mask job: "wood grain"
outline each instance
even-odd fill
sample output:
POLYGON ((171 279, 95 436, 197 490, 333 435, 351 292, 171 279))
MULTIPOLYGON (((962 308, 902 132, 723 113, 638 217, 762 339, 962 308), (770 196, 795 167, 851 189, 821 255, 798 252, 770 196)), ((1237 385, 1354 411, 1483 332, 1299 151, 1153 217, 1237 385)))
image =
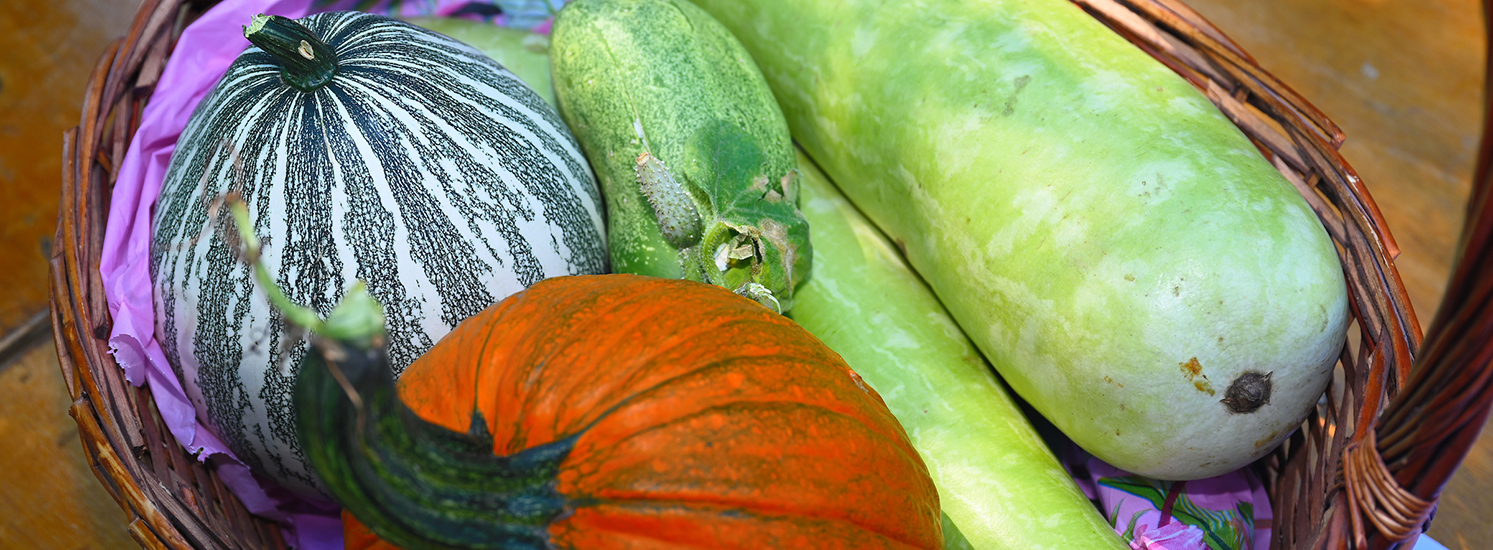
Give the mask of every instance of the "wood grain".
POLYGON ((49 341, 38 345, 0 369, 0 433, 0 478, 0 547, 40 549, 129 548, 136 546, 128 532, 127 517, 97 479, 84 458, 77 425, 65 412, 72 400, 59 373, 55 349, 49 341))
POLYGON ((58 205, 61 133, 78 122, 82 94, 89 72, 106 42, 126 30, 139 2, 128 0, 65 0, 56 2, 0 2, 0 56, 0 186, 6 199, 0 202, 0 266, 0 288, 6 291, 0 302, 0 334, 10 331, 47 306, 47 265, 58 205))

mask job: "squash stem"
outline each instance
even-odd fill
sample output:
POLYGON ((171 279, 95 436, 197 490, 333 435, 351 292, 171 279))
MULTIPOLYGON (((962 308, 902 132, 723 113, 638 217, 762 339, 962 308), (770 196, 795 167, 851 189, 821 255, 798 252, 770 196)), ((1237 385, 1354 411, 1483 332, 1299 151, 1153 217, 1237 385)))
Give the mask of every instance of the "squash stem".
POLYGON ((574 444, 574 437, 504 456, 493 455, 493 442, 480 415, 474 412, 471 429, 464 434, 424 421, 400 400, 383 348, 354 348, 333 340, 313 338, 318 353, 308 358, 297 379, 294 406, 301 443, 309 461, 339 502, 383 539, 405 548, 475 548, 542 549, 548 547, 548 524, 568 511, 568 501, 555 488, 555 475, 574 444), (356 390, 350 396, 337 374, 356 390))
POLYGON ((549 548, 547 525, 570 509, 567 499, 556 490, 556 474, 579 436, 573 436, 506 456, 493 455, 494 443, 484 419, 474 410, 468 433, 460 433, 422 419, 400 399, 387 357, 382 306, 358 282, 323 321, 314 310, 292 303, 260 262, 261 247, 245 204, 237 195, 224 198, 244 249, 244 259, 254 270, 256 279, 288 322, 310 329, 313 349, 296 375, 293 402, 297 435, 308 462, 337 501, 379 536, 406 549, 451 548, 538 550, 549 548))
POLYGON ((255 16, 249 25, 244 28, 244 35, 250 42, 275 58, 282 69, 281 78, 288 84, 304 92, 314 91, 329 82, 336 73, 338 61, 336 53, 309 29, 294 20, 282 16, 261 14, 255 16))

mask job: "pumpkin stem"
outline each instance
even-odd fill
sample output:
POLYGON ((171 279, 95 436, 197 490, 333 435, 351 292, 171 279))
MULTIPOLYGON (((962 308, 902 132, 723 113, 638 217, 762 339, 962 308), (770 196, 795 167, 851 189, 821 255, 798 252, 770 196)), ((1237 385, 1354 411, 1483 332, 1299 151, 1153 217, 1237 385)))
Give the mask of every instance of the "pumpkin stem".
POLYGON ((293 400, 297 435, 309 463, 336 500, 382 538, 408 549, 449 547, 540 550, 549 548, 547 525, 569 509, 566 499, 556 490, 555 476, 578 436, 573 436, 506 456, 493 455, 494 441, 481 414, 475 411, 465 434, 423 420, 400 399, 387 358, 382 307, 358 282, 323 322, 313 310, 295 304, 284 294, 260 261, 261 245, 253 230, 247 206, 234 194, 224 199, 236 224, 245 260, 253 267, 256 279, 288 321, 310 329, 313 350, 296 376, 293 400))
POLYGON ((294 20, 282 16, 261 14, 254 17, 249 25, 244 28, 244 36, 252 43, 275 58, 282 68, 281 76, 286 83, 304 92, 311 92, 326 84, 336 74, 338 59, 336 53, 309 29, 294 20))
POLYGON ((294 402, 298 433, 310 464, 342 505, 383 539, 405 548, 476 548, 541 549, 548 547, 547 524, 567 511, 567 500, 555 489, 555 475, 574 444, 574 436, 507 456, 493 455, 493 442, 480 415, 475 414, 467 434, 426 422, 400 400, 383 348, 354 348, 318 336, 312 340, 319 353, 309 356, 297 379, 294 402), (341 373, 363 405, 359 406, 332 373, 341 373))

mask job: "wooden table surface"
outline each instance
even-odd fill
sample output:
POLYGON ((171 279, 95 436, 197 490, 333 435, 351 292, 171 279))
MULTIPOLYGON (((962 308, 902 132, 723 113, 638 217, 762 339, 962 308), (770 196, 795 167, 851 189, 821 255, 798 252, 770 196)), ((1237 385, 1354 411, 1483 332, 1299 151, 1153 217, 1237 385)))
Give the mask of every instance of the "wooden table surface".
MULTIPOLYGON (((1479 3, 1474 0, 1188 0, 1189 4, 1214 22, 1269 69, 1338 122, 1349 138, 1341 150, 1374 195, 1403 251, 1397 264, 1422 322, 1429 322, 1441 298, 1461 221, 1481 128, 1485 40, 1479 3)), ((0 335, 0 387, 0 503, 0 548, 129 548, 135 545, 125 532, 125 518, 83 462, 76 427, 66 413, 69 404, 42 314, 47 308, 47 258, 58 202, 61 132, 76 123, 86 76, 108 40, 123 35, 138 3, 132 0, 62 0, 47 3, 11 0, 0 5, 0 157, 0 265, 0 335)), ((1482 549, 1493 539, 1493 438, 1483 438, 1446 488, 1430 534, 1451 549, 1482 549)))

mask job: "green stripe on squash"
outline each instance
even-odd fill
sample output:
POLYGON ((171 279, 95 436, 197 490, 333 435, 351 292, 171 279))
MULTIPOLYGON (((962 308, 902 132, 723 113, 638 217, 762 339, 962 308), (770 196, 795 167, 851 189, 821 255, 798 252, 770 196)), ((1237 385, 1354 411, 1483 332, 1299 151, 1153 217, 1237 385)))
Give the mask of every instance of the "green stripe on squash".
POLYGON ((299 334, 287 331, 225 241, 212 230, 218 197, 234 191, 246 200, 254 229, 268 241, 264 261, 289 297, 324 316, 354 280, 365 280, 368 292, 387 307, 388 363, 398 373, 461 321, 502 298, 549 276, 605 272, 607 263, 599 192, 584 157, 556 112, 518 78, 469 46, 405 23, 365 13, 331 12, 292 21, 279 16, 260 19, 249 31, 259 45, 246 50, 199 105, 177 143, 154 214, 151 259, 158 337, 198 414, 246 465, 290 490, 311 496, 322 492, 295 438, 290 406, 293 377, 310 348, 299 334))

